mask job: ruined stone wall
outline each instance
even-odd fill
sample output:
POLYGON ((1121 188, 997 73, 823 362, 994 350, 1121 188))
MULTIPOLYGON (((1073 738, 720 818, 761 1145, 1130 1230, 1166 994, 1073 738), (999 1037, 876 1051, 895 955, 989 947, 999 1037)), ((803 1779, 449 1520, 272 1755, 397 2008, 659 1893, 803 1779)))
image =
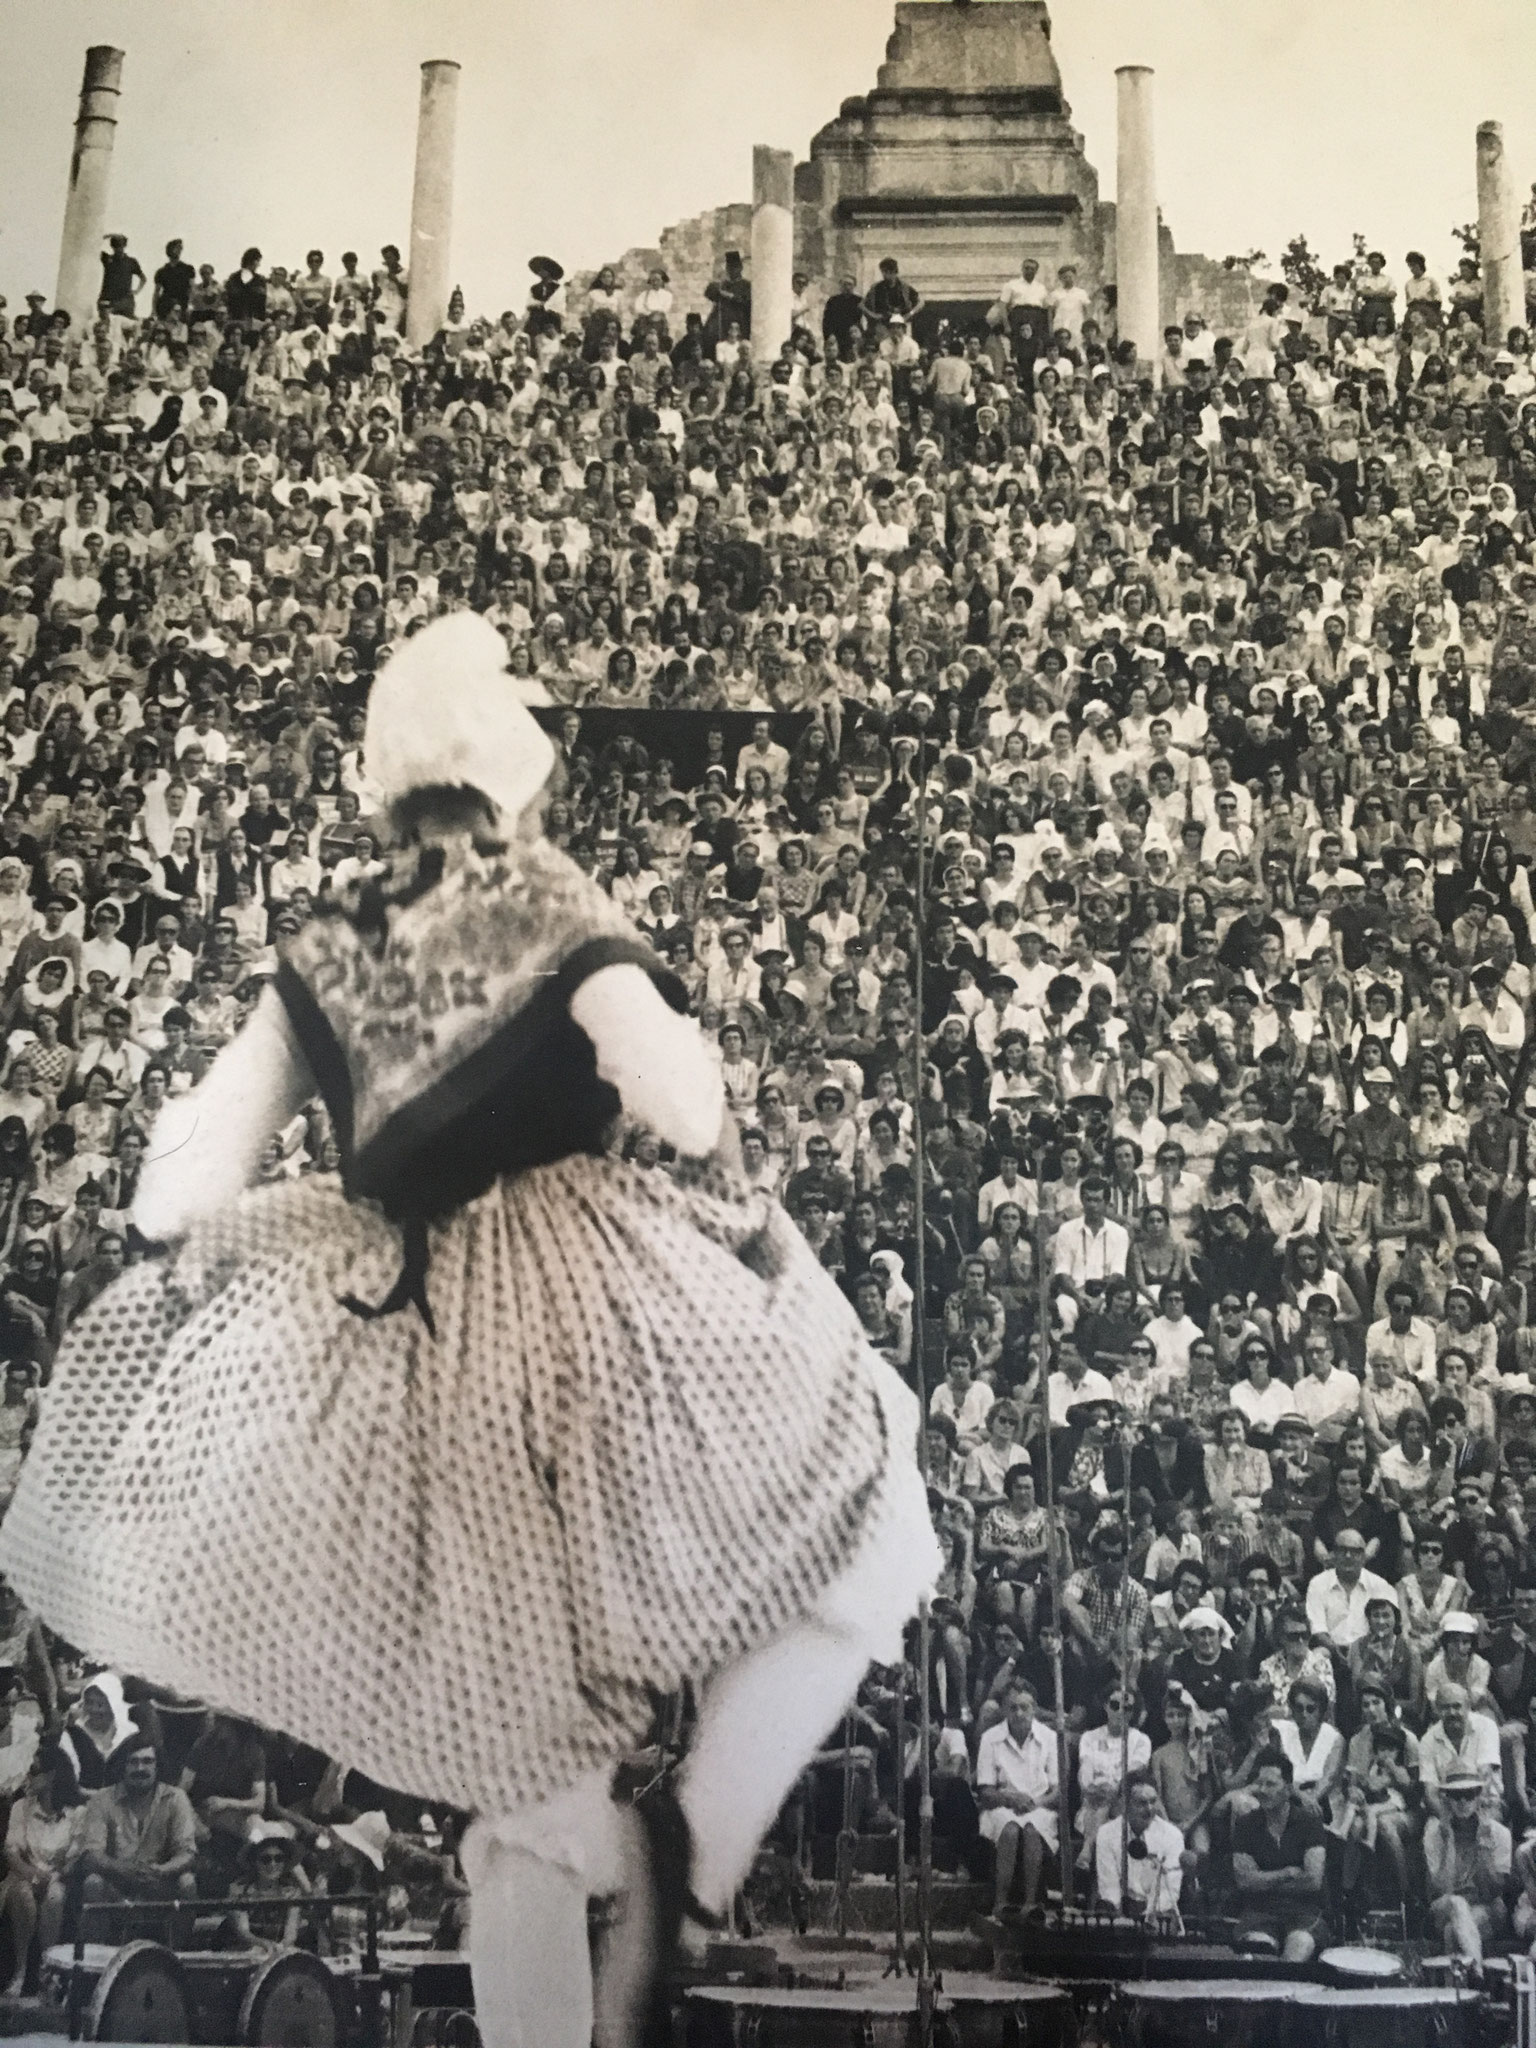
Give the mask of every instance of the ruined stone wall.
MULTIPOLYGON (((673 331, 680 332, 687 311, 709 312, 703 286, 722 272, 725 250, 735 248, 750 262, 751 203, 740 201, 665 228, 658 244, 629 250, 614 264, 625 292, 638 292, 657 263, 666 266, 676 302, 673 331)), ((1160 232, 1162 321, 1165 326, 1196 307, 1217 335, 1238 335, 1259 307, 1264 283, 1240 265, 1232 268, 1202 254, 1177 251, 1166 223, 1160 232)), ((822 297, 836 290, 838 239, 824 231, 824 214, 817 198, 806 196, 804 175, 797 178, 796 265, 810 276, 822 297)), ((1104 201, 1084 223, 1085 281, 1106 287, 1106 321, 1111 320, 1115 267, 1115 206, 1104 201)), ((594 272, 575 273, 567 290, 573 316, 580 317, 594 272)), ((998 247, 998 285, 1013 271, 1008 250, 998 247)))
POLYGON ((1201 312, 1212 331, 1219 335, 1239 335, 1259 308, 1265 283, 1239 264, 1229 270, 1222 262, 1199 254, 1180 254, 1164 266, 1165 292, 1171 272, 1178 318, 1192 308, 1201 312))
MULTIPOLYGON (((627 295, 644 289, 650 272, 659 265, 667 270, 675 302, 672 330, 681 334, 687 312, 709 313, 709 304, 704 295, 704 286, 723 271, 724 252, 735 248, 750 262, 751 202, 739 202, 706 212, 664 229, 657 245, 632 248, 612 264, 627 295)), ((574 273, 567 287, 567 304, 573 316, 580 318, 586 303, 586 294, 597 272, 574 273)))

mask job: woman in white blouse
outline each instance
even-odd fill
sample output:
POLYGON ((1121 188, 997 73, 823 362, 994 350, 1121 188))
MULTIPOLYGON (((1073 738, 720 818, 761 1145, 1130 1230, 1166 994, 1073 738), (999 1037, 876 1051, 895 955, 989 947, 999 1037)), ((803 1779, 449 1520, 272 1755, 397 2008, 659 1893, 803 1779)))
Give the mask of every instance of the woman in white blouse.
POLYGON ((1328 1701, 1323 1686, 1303 1677, 1292 1684, 1287 1699, 1289 1718, 1276 1718, 1272 1730, 1279 1746, 1290 1761, 1294 1772, 1294 1792, 1300 1803, 1326 1821, 1330 1816, 1332 1794, 1342 1779, 1347 1755, 1345 1740, 1337 1727, 1326 1719, 1328 1701))

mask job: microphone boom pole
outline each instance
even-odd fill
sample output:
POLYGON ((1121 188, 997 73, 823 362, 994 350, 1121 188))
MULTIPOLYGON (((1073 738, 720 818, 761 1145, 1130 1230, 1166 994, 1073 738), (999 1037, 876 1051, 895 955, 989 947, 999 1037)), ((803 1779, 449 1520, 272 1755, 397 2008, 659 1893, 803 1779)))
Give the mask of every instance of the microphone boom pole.
MULTIPOLYGON (((915 812, 916 863, 915 892, 914 998, 917 1012, 914 1040, 916 1070, 913 1109, 914 1162, 915 1284, 912 1360, 920 1416, 919 1451, 922 1474, 927 1479, 926 1266, 926 1190, 927 1162, 924 1117, 926 1086, 925 984, 927 825, 926 756, 928 735, 926 725, 919 724, 915 812)), ((925 1594, 919 1608, 919 1691, 918 1695, 919 1775, 917 1906, 917 1992, 920 2048, 928 2048, 933 2036, 934 1992, 931 1952, 932 1928, 932 1846, 933 1810, 931 1740, 932 1628, 929 1601, 925 1594)), ((898 1795, 904 1798, 904 1758, 897 1758, 898 1795)))

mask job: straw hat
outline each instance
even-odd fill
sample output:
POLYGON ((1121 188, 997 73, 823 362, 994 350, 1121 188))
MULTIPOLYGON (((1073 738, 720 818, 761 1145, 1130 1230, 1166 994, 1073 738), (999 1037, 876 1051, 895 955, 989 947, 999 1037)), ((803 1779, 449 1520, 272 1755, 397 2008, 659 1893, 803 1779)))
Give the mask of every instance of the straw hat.
POLYGON ((254 1861, 256 1854, 262 1847, 273 1844, 282 1848, 290 1862, 296 1859, 299 1847, 295 1831, 289 1823, 263 1820, 253 1820, 240 1847, 241 1858, 245 1861, 254 1861))
POLYGON ((390 1830, 387 1818, 382 1810, 373 1810, 360 1815, 355 1821, 335 1826, 331 1831, 335 1838, 364 1857, 382 1873, 390 1830))

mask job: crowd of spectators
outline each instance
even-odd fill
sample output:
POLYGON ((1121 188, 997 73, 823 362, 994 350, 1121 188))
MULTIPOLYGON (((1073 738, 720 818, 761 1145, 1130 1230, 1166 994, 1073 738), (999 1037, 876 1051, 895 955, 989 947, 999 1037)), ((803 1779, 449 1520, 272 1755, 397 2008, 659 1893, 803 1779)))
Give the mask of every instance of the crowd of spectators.
MULTIPOLYGON (((1370 253, 1306 304, 1280 284, 1234 335, 1188 311, 1149 372, 1069 265, 1048 280, 1031 258, 973 322, 938 320, 888 258, 875 281, 797 279, 794 332, 769 364, 752 361, 750 283, 734 256, 692 309, 659 271, 631 298, 608 271, 577 295, 546 262, 525 310, 472 321, 457 294, 431 346, 407 349, 400 257, 267 269, 256 249, 225 280, 172 245, 151 279, 117 241, 86 333, 37 297, 0 320, 0 1345, 0 1491, 15 1481, 59 1337, 142 1245, 132 1200, 158 1112, 241 1026, 285 938, 388 859, 361 741, 370 679, 392 645, 439 612, 473 605, 506 635, 510 687, 546 707, 563 766, 548 828, 671 963, 720 1059, 748 1180, 781 1198, 899 1370, 926 1366, 930 1495, 950 1556, 932 1631, 941 1845, 1035 1903, 1064 1853, 1101 1898, 1155 1913, 1228 1899, 1292 1954, 1385 1904, 1476 1958, 1485 1939, 1536 1934, 1536 1546, 1528 1067, 1536 839, 1536 371, 1529 332, 1484 333, 1475 266, 1449 285, 1370 253), (1056 1841, 1057 1655, 1069 1738, 1071 1841, 1056 1841)), ((874 1825, 910 1790, 891 1744, 889 1672, 857 1708, 861 1813, 874 1825)), ((336 1150, 317 1111, 272 1136, 270 1174, 334 1173, 336 1150)), ((668 1169, 652 1138, 627 1133, 638 1169, 668 1169)))
POLYGON ((0 1990, 10 1996, 39 1988, 46 1951, 78 1927, 95 1943, 151 1930, 183 1947, 303 1946, 329 1956, 357 1947, 372 1898, 378 1926, 435 1923, 448 1946, 459 1934, 464 1886, 454 1861, 460 1817, 384 1788, 301 1744, 92 1668, 49 1635, 0 1584, 0 1808, 5 1814, 0 1882, 0 1990), (136 1908, 160 1917, 135 1923, 124 1916, 136 1908))

